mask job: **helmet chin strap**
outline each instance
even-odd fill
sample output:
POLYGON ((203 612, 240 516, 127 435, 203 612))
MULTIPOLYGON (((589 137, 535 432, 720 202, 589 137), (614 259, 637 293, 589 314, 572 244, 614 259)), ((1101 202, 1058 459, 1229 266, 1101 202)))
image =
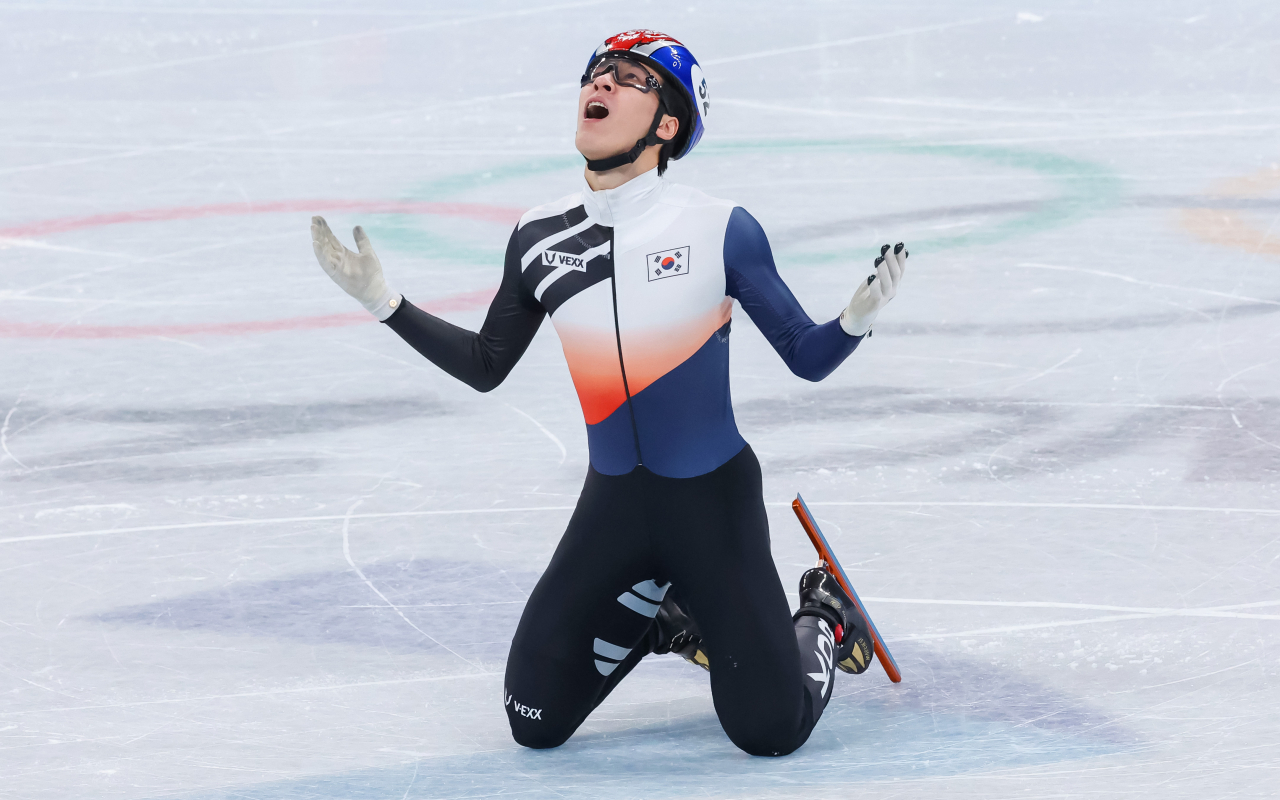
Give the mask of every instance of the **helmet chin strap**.
POLYGON ((660 98, 657 110, 646 136, 638 140, 633 148, 628 151, 609 157, 597 160, 587 159, 587 169, 593 172, 601 172, 614 169, 635 162, 648 147, 666 142, 657 136, 656 132, 666 111, 665 104, 660 98))

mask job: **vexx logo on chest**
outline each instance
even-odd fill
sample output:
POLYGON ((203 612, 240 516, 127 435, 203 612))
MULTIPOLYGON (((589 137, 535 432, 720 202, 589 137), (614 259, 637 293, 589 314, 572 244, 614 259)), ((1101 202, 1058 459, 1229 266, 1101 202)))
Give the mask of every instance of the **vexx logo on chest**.
POLYGON ((650 254, 646 258, 647 277, 650 282, 689 273, 690 265, 689 247, 685 246, 650 254))
POLYGON ((551 250, 547 250, 543 252, 543 263, 547 266, 570 269, 585 272, 587 268, 586 263, 587 259, 582 255, 569 254, 551 250))

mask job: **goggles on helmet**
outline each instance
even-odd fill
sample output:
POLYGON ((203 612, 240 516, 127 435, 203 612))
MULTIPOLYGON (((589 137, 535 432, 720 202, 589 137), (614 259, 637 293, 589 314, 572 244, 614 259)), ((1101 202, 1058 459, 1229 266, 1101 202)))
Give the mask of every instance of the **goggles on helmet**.
POLYGON ((639 63, 631 59, 618 56, 605 56, 590 65, 581 78, 581 87, 607 74, 612 73, 614 84, 635 88, 645 93, 662 88, 661 84, 656 76, 639 63))

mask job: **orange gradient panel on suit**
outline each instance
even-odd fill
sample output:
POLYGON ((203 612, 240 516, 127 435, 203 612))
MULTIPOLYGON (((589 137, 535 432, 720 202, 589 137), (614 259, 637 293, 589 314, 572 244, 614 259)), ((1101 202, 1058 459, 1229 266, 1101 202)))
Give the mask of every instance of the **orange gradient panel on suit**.
POLYGON ((576 294, 552 313, 552 320, 561 341, 567 364, 576 388, 587 424, 595 424, 603 420, 625 402, 626 397, 619 360, 613 313, 613 285, 607 280, 595 284, 576 294))
POLYGON ((565 323, 557 323, 556 328, 575 387, 578 393, 585 420, 588 425, 600 423, 627 400, 619 360, 618 349, 614 331, 565 323))
POLYGON ((621 335, 628 387, 634 396, 693 356, 718 329, 731 319, 733 300, 725 296, 722 301, 698 318, 690 321, 657 327, 622 329, 621 335))

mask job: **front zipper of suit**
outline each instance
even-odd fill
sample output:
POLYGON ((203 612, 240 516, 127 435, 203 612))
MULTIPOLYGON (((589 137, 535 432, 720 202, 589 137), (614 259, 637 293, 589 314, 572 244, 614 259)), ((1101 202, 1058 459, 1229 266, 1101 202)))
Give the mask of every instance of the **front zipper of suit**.
POLYGON ((609 227, 609 242, 610 276, 612 295, 612 304, 619 364, 622 378, 628 411, 630 417, 636 451, 637 465, 643 465, 637 421, 632 403, 632 398, 627 379, 620 332, 617 298, 617 283, 616 279, 617 263, 615 248, 614 227, 609 227))

